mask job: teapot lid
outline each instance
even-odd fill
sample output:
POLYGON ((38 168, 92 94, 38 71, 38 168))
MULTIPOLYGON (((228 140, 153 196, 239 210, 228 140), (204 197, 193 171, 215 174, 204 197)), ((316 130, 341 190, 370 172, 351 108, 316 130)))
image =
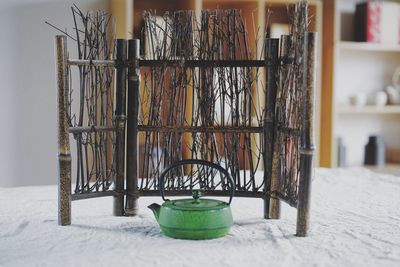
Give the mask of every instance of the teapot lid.
POLYGON ((190 199, 189 199, 168 200, 164 202, 163 207, 167 207, 172 209, 183 210, 194 210, 198 211, 203 210, 212 210, 221 209, 229 206, 229 204, 223 201, 214 199, 206 199, 202 198, 200 199, 201 195, 202 195, 200 191, 196 190, 194 190, 192 194, 194 198, 190 199))

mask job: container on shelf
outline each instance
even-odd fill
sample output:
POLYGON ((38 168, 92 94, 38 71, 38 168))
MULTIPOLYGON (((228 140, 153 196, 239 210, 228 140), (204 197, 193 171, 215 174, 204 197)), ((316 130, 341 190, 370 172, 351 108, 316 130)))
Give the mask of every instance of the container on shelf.
POLYGON ((338 137, 337 140, 338 148, 337 146, 338 151, 337 156, 338 156, 337 161, 337 166, 340 167, 346 167, 346 148, 343 142, 343 141, 342 137, 338 137))
POLYGON ((369 137, 369 141, 365 147, 364 164, 366 165, 370 165, 383 167, 385 165, 386 161, 386 149, 383 137, 378 135, 374 135, 369 137))
POLYGON ((399 44, 400 6, 398 3, 393 2, 372 1, 356 4, 356 9, 354 23, 355 41, 380 43, 393 44, 399 44))

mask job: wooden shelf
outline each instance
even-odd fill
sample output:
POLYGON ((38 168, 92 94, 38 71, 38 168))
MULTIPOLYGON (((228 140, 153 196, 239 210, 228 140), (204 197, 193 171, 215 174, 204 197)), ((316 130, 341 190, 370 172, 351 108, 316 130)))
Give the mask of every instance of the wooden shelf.
POLYGON ((396 176, 400 176, 400 164, 392 163, 388 163, 381 167, 373 166, 363 166, 370 170, 377 173, 394 175, 396 176))
POLYGON ((345 41, 341 41, 338 43, 340 49, 345 50, 365 51, 369 51, 374 52, 372 51, 379 52, 400 52, 400 45, 381 44, 377 43, 359 42, 345 41))
POLYGON ((400 116, 400 105, 396 105, 378 106, 370 106, 366 105, 368 106, 338 106, 336 110, 338 114, 399 114, 400 116))

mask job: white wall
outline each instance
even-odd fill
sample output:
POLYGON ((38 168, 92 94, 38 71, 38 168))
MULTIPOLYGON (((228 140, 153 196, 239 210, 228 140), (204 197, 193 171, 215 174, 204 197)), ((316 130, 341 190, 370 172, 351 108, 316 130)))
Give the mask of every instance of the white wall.
POLYGON ((72 30, 72 20, 70 7, 74 2, 81 10, 108 10, 108 0, 76 0, 72 1, 52 0, 0 0, 0 130, 0 187, 31 185, 57 184, 57 170, 56 93, 54 49, 54 36, 58 33, 43 22, 47 20, 55 25, 72 30))

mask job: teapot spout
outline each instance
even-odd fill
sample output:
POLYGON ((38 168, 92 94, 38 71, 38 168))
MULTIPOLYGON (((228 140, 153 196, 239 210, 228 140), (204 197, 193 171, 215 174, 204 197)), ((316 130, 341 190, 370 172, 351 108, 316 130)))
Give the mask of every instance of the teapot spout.
POLYGON ((156 218, 156 220, 158 220, 161 206, 159 204, 155 203, 152 204, 147 207, 150 209, 151 209, 153 213, 156 218))

